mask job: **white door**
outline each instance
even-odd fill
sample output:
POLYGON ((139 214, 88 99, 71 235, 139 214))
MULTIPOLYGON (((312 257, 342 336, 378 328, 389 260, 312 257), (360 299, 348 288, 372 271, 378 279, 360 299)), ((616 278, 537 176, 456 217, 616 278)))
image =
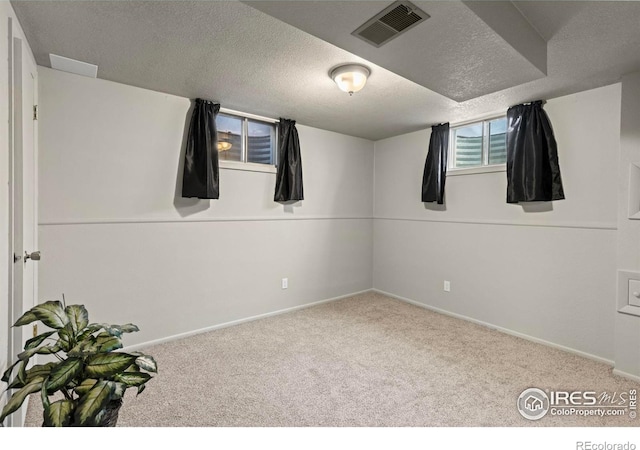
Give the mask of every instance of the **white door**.
MULTIPOLYGON (((12 117, 13 143, 11 159, 12 163, 11 193, 12 225, 11 229, 14 260, 11 281, 10 319, 11 325, 27 310, 36 304, 37 296, 37 253, 37 201, 37 123, 33 108, 37 103, 37 73, 36 66, 20 39, 14 38, 13 55, 13 106, 12 117)), ((10 362, 14 361, 17 354, 22 351, 25 340, 32 336, 33 331, 31 327, 14 328, 10 334, 10 362)), ((23 411, 14 413, 9 419, 9 426, 22 426, 25 412, 23 407, 23 411)))

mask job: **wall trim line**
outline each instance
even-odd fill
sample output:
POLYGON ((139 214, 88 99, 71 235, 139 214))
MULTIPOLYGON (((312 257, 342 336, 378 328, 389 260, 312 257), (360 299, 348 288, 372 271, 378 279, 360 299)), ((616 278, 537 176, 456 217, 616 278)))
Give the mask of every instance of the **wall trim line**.
POLYGON ((309 221, 332 220, 377 220, 444 223, 476 225, 511 226, 524 227, 559 228, 581 229, 615 231, 618 229, 617 225, 604 223, 588 223, 568 222, 552 224, 536 223, 526 223, 510 221, 457 219, 453 220, 418 218, 396 217, 350 216, 314 216, 286 217, 218 217, 196 218, 121 218, 74 220, 60 220, 42 221, 37 225, 42 226, 87 225, 122 224, 189 223, 224 222, 247 222, 296 221, 300 220, 309 221))
POLYGON ((612 372, 613 372, 613 374, 633 381, 640 382, 640 376, 636 375, 614 368, 612 372))
POLYGON ((191 223, 214 222, 238 222, 299 221, 304 220, 309 221, 332 220, 373 220, 372 216, 302 216, 300 217, 240 217, 176 218, 125 218, 103 219, 71 220, 62 220, 42 221, 37 225, 42 226, 86 225, 121 224, 143 224, 166 223, 191 223))
POLYGON ((189 337, 221 329, 270 317, 276 316, 319 305, 366 293, 372 291, 372 289, 367 289, 350 293, 331 298, 313 302, 269 312, 235 320, 173 335, 125 347, 123 351, 133 351, 142 349, 148 347, 189 337))
POLYGON ((410 304, 448 316, 467 321, 509 335, 570 353, 613 367, 615 361, 559 344, 522 333, 463 315, 445 310, 397 295, 375 288, 371 290, 380 294, 385 295, 410 304))
POLYGON ((613 224, 592 222, 561 222, 553 224, 545 223, 527 223, 504 220, 505 221, 495 220, 481 220, 453 219, 449 220, 445 219, 411 218, 405 217, 380 217, 374 216, 374 220, 406 221, 417 222, 429 222, 448 223, 465 224, 484 225, 507 226, 530 227, 557 228, 587 229, 594 230, 611 230, 616 231, 618 228, 617 224, 613 224))

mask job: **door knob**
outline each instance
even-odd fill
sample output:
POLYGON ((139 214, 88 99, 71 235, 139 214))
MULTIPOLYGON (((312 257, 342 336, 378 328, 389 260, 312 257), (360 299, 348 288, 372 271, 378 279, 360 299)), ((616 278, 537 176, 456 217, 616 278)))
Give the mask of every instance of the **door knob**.
POLYGON ((29 253, 25 251, 24 261, 26 263, 28 259, 32 259, 34 261, 38 261, 42 258, 41 257, 40 251, 36 251, 29 254, 29 253))

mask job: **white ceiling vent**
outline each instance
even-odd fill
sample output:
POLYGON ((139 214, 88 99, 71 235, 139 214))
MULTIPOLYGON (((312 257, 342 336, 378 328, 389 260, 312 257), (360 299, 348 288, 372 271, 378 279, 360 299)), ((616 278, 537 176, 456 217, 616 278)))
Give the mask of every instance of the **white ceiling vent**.
POLYGON ((429 18, 429 15, 408 1, 397 1, 386 8, 357 29, 351 34, 376 47, 380 47, 395 38, 429 18))

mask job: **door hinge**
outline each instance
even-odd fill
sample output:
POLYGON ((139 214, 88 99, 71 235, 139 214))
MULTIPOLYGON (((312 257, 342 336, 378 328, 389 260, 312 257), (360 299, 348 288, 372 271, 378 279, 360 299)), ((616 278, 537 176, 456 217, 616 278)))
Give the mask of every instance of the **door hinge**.
POLYGON ((38 120, 38 105, 34 105, 33 108, 33 120, 38 120))

